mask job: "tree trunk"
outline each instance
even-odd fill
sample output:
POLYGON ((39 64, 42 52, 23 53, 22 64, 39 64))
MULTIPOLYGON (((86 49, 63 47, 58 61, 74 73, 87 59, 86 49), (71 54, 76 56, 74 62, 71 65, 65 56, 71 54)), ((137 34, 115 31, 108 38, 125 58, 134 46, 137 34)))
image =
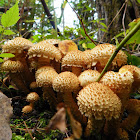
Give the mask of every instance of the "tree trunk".
MULTIPOLYGON (((124 30, 124 28, 122 24, 123 15, 124 13, 126 4, 124 4, 125 0, 96 0, 96 8, 98 15, 98 17, 99 19, 104 18, 104 23, 108 26, 110 25, 109 29, 108 27, 108 32, 106 33, 104 37, 103 38, 104 32, 100 30, 100 29, 104 27, 102 27, 99 29, 98 34, 98 41, 108 42, 112 42, 112 38, 119 33, 124 30), (110 24, 114 18, 116 18, 115 19, 111 25, 110 24), (120 9, 121 10, 119 14, 116 16, 120 9), (123 6, 122 10, 121 7, 123 6)), ((140 4, 136 1, 138 0, 128 0, 125 15, 124 22, 125 28, 128 28, 128 23, 129 23, 136 18, 140 17, 140 4)))

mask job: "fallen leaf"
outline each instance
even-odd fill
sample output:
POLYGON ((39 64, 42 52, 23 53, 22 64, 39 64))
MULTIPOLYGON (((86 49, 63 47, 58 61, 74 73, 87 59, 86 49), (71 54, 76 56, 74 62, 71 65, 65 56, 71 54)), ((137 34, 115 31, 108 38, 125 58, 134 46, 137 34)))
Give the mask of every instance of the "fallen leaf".
POLYGON ((71 113, 70 108, 67 108, 67 112, 69 116, 70 120, 70 123, 72 130, 74 138, 79 139, 80 139, 80 138, 82 135, 82 128, 80 123, 74 119, 73 115, 71 113))
POLYGON ((56 114, 53 116, 48 125, 46 128, 46 131, 47 133, 50 132, 51 129, 59 129, 61 132, 66 133, 66 114, 65 109, 63 106, 62 108, 58 110, 56 114))

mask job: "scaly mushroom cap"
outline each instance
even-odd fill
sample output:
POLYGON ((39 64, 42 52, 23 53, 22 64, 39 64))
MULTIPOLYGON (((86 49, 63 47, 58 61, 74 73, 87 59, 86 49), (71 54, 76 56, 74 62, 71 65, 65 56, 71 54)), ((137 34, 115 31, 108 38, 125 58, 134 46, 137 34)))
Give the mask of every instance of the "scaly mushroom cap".
POLYGON ((93 83, 92 83, 83 88, 79 93, 78 97, 77 97, 79 109, 82 114, 85 114, 85 116, 90 117, 94 116, 96 120, 102 120, 105 116, 106 120, 111 120, 113 118, 117 119, 118 118, 119 118, 121 111, 121 102, 117 95, 108 87, 100 83, 95 82, 93 83))
POLYGON ((21 53, 25 50, 28 50, 32 45, 33 47, 33 43, 26 39, 21 37, 16 37, 15 39, 11 40, 9 40, 4 46, 3 44, 2 51, 3 53, 6 52, 17 54, 15 53, 21 53))
MULTIPOLYGON (((106 44, 100 44, 96 46, 96 47, 91 50, 91 52, 94 56, 94 60, 93 62, 95 65, 98 61, 102 67, 104 67, 108 61, 110 57, 114 52, 116 48, 116 47, 108 43, 104 43, 106 44)), ((119 66, 120 67, 122 65, 127 64, 127 56, 124 52, 120 50, 117 54, 112 63, 114 67, 115 66, 119 66)))
POLYGON ((46 41, 42 41, 38 43, 31 47, 28 51, 29 59, 35 57, 39 57, 48 58, 52 60, 55 59, 56 61, 60 61, 61 57, 62 57, 60 52, 55 46, 51 44, 46 41))
POLYGON ((35 92, 30 92, 27 96, 26 98, 27 102, 33 103, 37 101, 38 99, 39 101, 39 95, 35 92))
POLYGON ((67 72, 63 72, 58 75, 53 81, 53 88, 55 91, 65 93, 70 92, 77 91, 78 88, 79 90, 79 81, 77 76, 71 72, 65 71, 67 72))
POLYGON ((75 51, 71 51, 66 54, 62 59, 62 67, 67 66, 67 67, 70 66, 79 67, 83 67, 85 65, 84 60, 84 56, 82 51, 76 50, 75 51))
POLYGON ((8 72, 16 73, 17 72, 22 72, 24 68, 23 64, 19 61, 16 61, 8 60, 4 62, 3 62, 1 66, 1 71, 8 72))
POLYGON ((38 69, 37 70, 35 74, 35 77, 37 77, 41 72, 50 70, 54 70, 55 72, 55 69, 53 67, 49 66, 43 66, 38 69))
POLYGON ((84 61, 87 67, 87 68, 91 68, 91 67, 96 65, 97 61, 96 63, 94 59, 96 59, 93 57, 95 57, 91 52, 91 50, 85 50, 83 53, 84 56, 85 54, 85 58, 84 61))
POLYGON ((86 71, 82 72, 78 78, 81 86, 83 87, 93 82, 95 82, 100 75, 100 73, 98 71, 89 69, 90 70, 84 70, 86 71))
POLYGON ((140 83, 140 68, 137 67, 133 65, 125 65, 119 69, 119 72, 122 73, 126 71, 128 71, 132 73, 134 78, 134 82, 135 81, 140 83))
POLYGON ((54 70, 47 70, 49 71, 44 71, 39 74, 36 78, 36 82, 38 87, 43 87, 43 86, 47 87, 51 87, 52 86, 52 82, 54 78, 58 76, 58 73, 54 70))
POLYGON ((117 72, 109 71, 106 73, 105 74, 100 81, 101 83, 107 86, 117 94, 117 95, 121 93, 124 94, 125 97, 125 93, 130 93, 132 84, 134 80, 133 76, 131 72, 127 71, 123 73, 121 73, 117 72))
POLYGON ((33 108, 32 106, 28 105, 27 105, 22 108, 22 112, 26 114, 32 112, 33 108))
POLYGON ((71 40, 64 40, 60 42, 59 41, 58 47, 60 51, 61 51, 63 55, 65 55, 69 52, 74 50, 78 50, 78 48, 76 44, 71 40))
POLYGON ((57 39, 47 39, 46 42, 47 42, 57 47, 58 47, 58 45, 61 41, 57 39))

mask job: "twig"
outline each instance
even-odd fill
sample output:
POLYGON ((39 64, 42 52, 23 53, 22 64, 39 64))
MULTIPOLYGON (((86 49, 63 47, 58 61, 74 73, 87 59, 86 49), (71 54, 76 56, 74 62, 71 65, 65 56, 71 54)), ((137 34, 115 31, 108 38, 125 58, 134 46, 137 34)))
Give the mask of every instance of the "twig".
POLYGON ((125 35, 126 37, 126 33, 124 21, 126 13, 127 5, 127 3, 126 3, 123 15, 122 22, 123 27, 125 35))
MULTIPOLYGON (((108 24, 107 30, 107 32, 109 28, 114 21, 121 11, 125 5, 127 1, 127 0, 123 3, 123 4, 119 11, 118 12, 113 19, 109 25, 108 24)), ((106 34, 106 31, 103 36, 99 42, 100 45, 100 41, 101 43, 106 34)))
POLYGON ((98 44, 92 39, 90 37, 87 33, 85 28, 84 25, 83 21, 82 20, 78 14, 77 14, 75 10, 70 4, 68 1, 69 0, 65 0, 67 1, 69 5, 75 13, 80 21, 85 33, 85 34, 91 41, 93 43, 96 45, 98 44))
POLYGON ((29 134, 32 140, 34 140, 33 136, 32 135, 27 126, 25 121, 23 121, 27 131, 29 134))
POLYGON ((101 73, 98 79, 97 78, 97 82, 100 81, 100 80, 104 74, 108 69, 113 60, 119 51, 130 38, 140 29, 140 20, 136 25, 127 35, 121 42, 117 47, 116 49, 110 58, 105 67, 101 73))
POLYGON ((140 129, 139 129, 136 134, 135 140, 137 140, 138 134, 140 131, 140 129))

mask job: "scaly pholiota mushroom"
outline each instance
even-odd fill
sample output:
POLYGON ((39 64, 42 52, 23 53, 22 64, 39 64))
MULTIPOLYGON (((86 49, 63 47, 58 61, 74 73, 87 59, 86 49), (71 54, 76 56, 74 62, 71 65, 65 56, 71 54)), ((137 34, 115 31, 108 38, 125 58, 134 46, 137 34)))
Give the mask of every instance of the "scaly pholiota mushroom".
POLYGON ((24 72, 24 67, 22 63, 20 61, 16 61, 8 60, 4 62, 3 62, 1 66, 1 71, 6 72, 8 72, 10 77, 18 89, 22 91, 28 93, 26 92, 30 92, 29 91, 26 86, 24 82, 22 77, 21 77, 23 70, 24 72))
POLYGON ((78 76, 79 76, 82 71, 82 69, 85 65, 84 61, 84 57, 83 52, 79 50, 74 50, 76 51, 71 51, 66 54, 62 59, 62 67, 68 67, 69 71, 71 71, 78 76))
POLYGON ((96 81, 100 75, 100 73, 98 71, 89 69, 84 71, 78 76, 79 81, 81 86, 83 87, 87 85, 96 81))
MULTIPOLYGON (((94 59, 92 63, 94 64, 99 72, 101 72, 107 63, 109 59, 114 52, 116 48, 114 45, 107 43, 103 44, 100 44, 93 48, 90 53, 92 53, 94 55, 94 59)), ((110 69, 113 69, 117 67, 117 68, 122 66, 123 65, 127 64, 127 56, 121 49, 117 54, 113 61, 112 62, 112 67, 111 65, 110 69)))
POLYGON ((118 96, 108 87, 100 83, 96 82, 89 84, 82 89, 79 93, 77 98, 78 102, 79 109, 81 113, 88 117, 88 123, 86 131, 86 133, 92 132, 90 131, 100 132, 105 122, 105 118, 108 121, 114 118, 114 119, 118 119, 120 117, 121 109, 121 102, 118 96))
POLYGON ((123 73, 111 71, 108 71, 108 72, 104 74, 104 75, 100 81, 103 84, 107 86, 120 98, 123 105, 122 111, 122 113, 124 109, 130 96, 131 88, 132 90, 132 85, 134 81, 134 79, 132 73, 128 71, 126 71, 123 73))
POLYGON ((67 107, 70 107, 71 111, 74 116, 75 119, 80 122, 84 125, 86 124, 86 119, 85 117, 81 115, 80 110, 79 112, 77 104, 74 101, 73 97, 72 96, 72 92, 77 92, 78 89, 79 91, 79 81, 77 76, 71 72, 65 71, 67 72, 61 72, 53 81, 53 89, 57 92, 57 96, 61 96, 62 99, 63 97, 64 102, 67 107))
POLYGON ((39 95, 35 92, 30 92, 27 96, 26 98, 27 102, 31 103, 30 104, 23 107, 22 112, 25 114, 30 113, 33 109, 35 102, 39 100, 39 95))
POLYGON ((42 87, 43 93, 43 99, 48 101, 49 104, 51 109, 55 110, 56 109, 56 105, 58 104, 57 100, 55 96, 55 92, 53 90, 52 85, 53 79, 55 79, 58 75, 58 73, 53 69, 51 70, 44 71, 37 75, 36 78, 36 82, 38 87, 42 87))
POLYGON ((134 81, 132 87, 134 91, 140 88, 140 68, 136 67, 138 66, 130 65, 125 65, 123 66, 119 69, 120 74, 121 73, 122 73, 126 71, 127 71, 131 72, 134 78, 134 81))
MULTIPOLYGON (((28 50, 28 54, 30 62, 31 63, 33 62, 31 61, 36 62, 38 63, 36 63, 37 65, 37 69, 43 66, 47 66, 51 65, 51 61, 55 60, 55 62, 60 63, 62 56, 59 50, 55 46, 51 44, 46 41, 42 41, 38 43, 33 46, 28 50)), ((59 65, 58 69, 57 66, 55 69, 59 71, 60 71, 60 66, 59 64, 58 67, 59 65)))
POLYGON ((24 70, 22 74, 24 78, 23 80, 25 81, 26 85, 26 86, 30 86, 29 85, 34 79, 34 77, 32 73, 30 72, 28 64, 26 57, 28 49, 33 46, 33 43, 26 39, 21 37, 17 37, 12 40, 9 40, 8 42, 3 45, 2 49, 2 53, 12 53, 16 56, 12 58, 9 60, 14 60, 18 61, 17 60, 21 62, 23 64, 24 68, 24 70))

